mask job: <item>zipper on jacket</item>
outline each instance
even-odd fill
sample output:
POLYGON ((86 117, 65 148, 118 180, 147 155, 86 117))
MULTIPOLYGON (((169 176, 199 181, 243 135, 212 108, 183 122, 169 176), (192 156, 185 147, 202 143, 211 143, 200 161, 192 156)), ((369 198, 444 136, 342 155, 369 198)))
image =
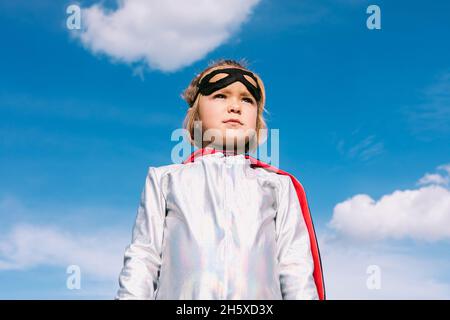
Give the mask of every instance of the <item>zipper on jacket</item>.
POLYGON ((227 195, 227 179, 228 175, 227 166, 227 159, 225 156, 223 159, 226 163, 222 163, 223 191, 223 211, 225 223, 224 234, 224 272, 223 295, 223 299, 226 300, 228 288, 228 251, 227 253, 228 248, 229 220, 228 214, 227 195))

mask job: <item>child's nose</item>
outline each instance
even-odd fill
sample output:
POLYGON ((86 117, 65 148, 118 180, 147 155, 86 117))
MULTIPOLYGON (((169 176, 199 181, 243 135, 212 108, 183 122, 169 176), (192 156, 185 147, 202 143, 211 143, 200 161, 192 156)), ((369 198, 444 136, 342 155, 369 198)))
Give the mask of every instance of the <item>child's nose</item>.
POLYGON ((237 99, 231 99, 230 102, 228 109, 229 112, 241 112, 241 107, 237 99))

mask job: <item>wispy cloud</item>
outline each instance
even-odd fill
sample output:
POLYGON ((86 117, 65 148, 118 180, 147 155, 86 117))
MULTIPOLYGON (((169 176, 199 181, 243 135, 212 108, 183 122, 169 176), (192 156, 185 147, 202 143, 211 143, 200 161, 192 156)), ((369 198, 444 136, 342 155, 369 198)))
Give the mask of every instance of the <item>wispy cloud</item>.
POLYGON ((90 276, 98 280, 112 280, 117 278, 120 271, 124 251, 128 238, 114 230, 108 231, 100 231, 94 234, 73 233, 55 226, 22 224, 15 226, 7 233, 0 237, 0 270, 24 270, 41 266, 59 266, 64 270, 70 265, 78 265, 81 269, 82 274, 90 276))
POLYGON ((339 153, 346 158, 352 160, 357 160, 365 162, 371 160, 380 155, 385 151, 383 142, 377 139, 376 135, 372 134, 364 136, 361 132, 361 126, 352 132, 348 137, 338 139, 336 133, 333 134, 333 140, 336 141, 336 147, 339 153))
POLYGON ((450 133, 450 72, 447 72, 440 75, 435 82, 423 90, 422 98, 423 102, 417 105, 406 107, 402 109, 406 116, 410 124, 413 133, 420 135, 426 135, 430 133, 446 134, 450 133))
POLYGON ((367 137, 353 146, 348 150, 348 156, 351 158, 359 157, 361 159, 365 161, 383 152, 383 147, 384 147, 382 142, 375 142, 375 134, 367 137))
POLYGON ((48 286, 40 287, 38 291, 31 282, 21 296, 20 289, 21 283, 17 283, 17 289, 12 285, 10 293, 3 292, 0 298, 67 298, 72 299, 77 298, 112 299, 118 287, 118 276, 123 264, 123 254, 131 239, 131 228, 136 209, 109 207, 98 205, 94 206, 82 205, 75 206, 68 204, 60 205, 55 203, 47 205, 34 204, 33 206, 12 194, 5 194, 0 197, 0 215, 1 219, 0 230, 0 278, 8 275, 20 279, 29 277, 29 274, 38 274, 51 279, 48 286), (69 265, 76 265, 80 267, 82 284, 80 290, 69 290, 65 288, 66 270, 69 265), (60 285, 54 286, 54 280, 61 281, 60 285))
POLYGON ((259 0, 191 1, 176 0, 170 1, 146 0, 124 0, 118 2, 118 7, 114 10, 109 9, 100 4, 96 4, 88 8, 82 9, 82 32, 74 33, 89 50, 97 54, 106 54, 116 61, 128 63, 145 62, 150 68, 169 72, 174 71, 198 61, 229 39, 249 17, 259 0))
POLYGON ((418 184, 421 185, 427 185, 431 184, 440 185, 448 185, 449 181, 449 177, 446 177, 439 174, 432 174, 426 173, 420 180, 419 178, 418 184))
POLYGON ((173 118, 172 114, 156 110, 147 106, 148 105, 135 107, 116 105, 110 105, 96 101, 88 101, 68 99, 59 99, 30 95, 25 93, 15 94, 10 94, 0 93, 0 106, 2 111, 6 111, 20 114, 25 116, 48 117, 59 119, 65 119, 75 121, 85 121, 89 120, 93 121, 114 123, 129 126, 149 127, 174 125, 177 123, 173 118))
POLYGON ((438 170, 442 170, 446 172, 448 176, 449 175, 450 177, 450 163, 448 164, 441 165, 437 167, 438 170))

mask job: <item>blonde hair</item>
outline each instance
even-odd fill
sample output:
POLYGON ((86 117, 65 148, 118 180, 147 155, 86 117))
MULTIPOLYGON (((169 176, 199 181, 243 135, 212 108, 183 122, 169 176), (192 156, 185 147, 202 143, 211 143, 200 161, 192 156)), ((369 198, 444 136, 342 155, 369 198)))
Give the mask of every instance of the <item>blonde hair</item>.
MULTIPOLYGON (((197 86, 203 77, 214 70, 226 68, 231 66, 252 72, 256 78, 261 91, 261 98, 258 104, 258 111, 256 125, 256 144, 259 145, 264 141, 265 136, 261 136, 261 129, 267 129, 266 121, 263 114, 265 110, 265 90, 264 85, 260 77, 255 73, 246 68, 247 63, 244 59, 239 61, 224 59, 219 59, 221 60, 211 62, 208 67, 194 77, 188 87, 183 92, 181 96, 187 103, 189 106, 187 113, 183 122, 183 128, 187 130, 189 134, 188 138, 189 138, 191 145, 196 145, 194 138, 195 126, 196 121, 200 120, 199 107, 199 101, 201 94, 197 94, 197 86)), ((250 147, 254 147, 254 145, 250 143, 250 147)), ((197 145, 197 147, 203 147, 197 145)))

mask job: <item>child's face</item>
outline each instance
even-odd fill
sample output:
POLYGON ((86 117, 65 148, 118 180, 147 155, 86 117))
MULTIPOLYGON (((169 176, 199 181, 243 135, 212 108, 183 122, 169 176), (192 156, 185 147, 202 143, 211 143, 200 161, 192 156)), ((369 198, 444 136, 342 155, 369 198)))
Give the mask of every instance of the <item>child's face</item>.
MULTIPOLYGON (((258 107, 255 99, 241 82, 237 81, 207 96, 200 96, 199 103, 199 112, 203 130, 216 129, 211 131, 215 138, 215 144, 228 148, 233 148, 237 146, 243 146, 252 137, 256 134, 256 127, 258 107), (231 122, 230 119, 235 119, 239 122, 231 122)), ((211 79, 212 82, 219 80, 227 75, 218 74, 211 79)), ((213 139, 205 139, 207 143, 213 139)))

